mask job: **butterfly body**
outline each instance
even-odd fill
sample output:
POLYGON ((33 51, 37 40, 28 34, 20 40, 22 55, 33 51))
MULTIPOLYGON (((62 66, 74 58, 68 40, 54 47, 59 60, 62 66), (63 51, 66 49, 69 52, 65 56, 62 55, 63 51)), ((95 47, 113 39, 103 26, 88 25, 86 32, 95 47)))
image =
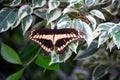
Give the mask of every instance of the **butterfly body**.
POLYGON ((84 33, 82 31, 76 30, 72 28, 68 28, 58 29, 54 28, 56 29, 42 29, 32 30, 29 35, 29 38, 33 41, 37 43, 41 46, 45 53, 50 53, 54 48, 55 47, 57 49, 58 53, 63 53, 67 46, 72 42, 79 39, 84 37, 84 33))

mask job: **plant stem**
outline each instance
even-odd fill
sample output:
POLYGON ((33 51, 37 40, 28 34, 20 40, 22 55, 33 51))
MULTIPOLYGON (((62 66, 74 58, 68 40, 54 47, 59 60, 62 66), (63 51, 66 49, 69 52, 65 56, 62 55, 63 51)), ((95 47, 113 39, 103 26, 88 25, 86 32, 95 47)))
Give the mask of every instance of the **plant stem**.
POLYGON ((40 52, 41 49, 39 49, 32 59, 26 64, 25 63, 25 67, 32 63, 36 58, 40 52))

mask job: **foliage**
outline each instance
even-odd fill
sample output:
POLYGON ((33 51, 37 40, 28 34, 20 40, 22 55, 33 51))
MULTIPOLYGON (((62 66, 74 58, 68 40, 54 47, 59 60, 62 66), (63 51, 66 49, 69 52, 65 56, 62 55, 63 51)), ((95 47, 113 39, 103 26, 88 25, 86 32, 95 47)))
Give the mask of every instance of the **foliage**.
MULTIPOLYGON (((120 12, 120 1, 118 0, 1 0, 0 2, 1 6, 0 15, 0 31, 1 53, 1 60, 3 57, 3 59, 12 64, 18 65, 22 66, 22 68, 18 70, 7 78, 7 80, 17 80, 22 77, 30 75, 30 74, 26 75, 26 74, 28 70, 26 69, 30 69, 31 73, 33 68, 34 72, 38 69, 37 67, 42 68, 53 70, 60 70, 55 72, 51 72, 54 79, 58 79, 59 78, 64 80, 67 79, 71 78, 79 80, 81 79, 88 80, 92 79, 93 80, 106 80, 106 78, 110 80, 119 80, 120 78, 120 61, 120 49, 120 15, 119 10, 120 12), (55 51, 52 51, 51 55, 44 55, 43 57, 41 50, 38 45, 33 43, 29 40, 27 36, 28 32, 34 28, 49 28, 53 29, 56 24, 58 29, 65 28, 71 28, 71 27, 84 32, 85 34, 85 38, 71 44, 69 46, 68 50, 66 50, 64 54, 61 55, 56 53, 55 51), (35 71, 33 67, 31 70, 31 65, 35 67, 35 71), (69 77, 65 75, 69 73, 69 77), (72 67, 69 65, 73 64, 73 66, 72 67), (57 75, 57 77, 56 77, 53 75, 57 75), (65 77, 61 76, 64 75, 65 77), (36 64, 38 65, 36 66, 35 65, 36 64), (64 66, 67 65, 67 67, 64 66), (23 74, 24 76, 21 75, 23 74)), ((32 74, 31 79, 35 80, 37 76, 33 75, 32 74)), ((0 75, 5 73, 0 72, 0 75)), ((43 80, 48 78, 42 78, 43 80)))

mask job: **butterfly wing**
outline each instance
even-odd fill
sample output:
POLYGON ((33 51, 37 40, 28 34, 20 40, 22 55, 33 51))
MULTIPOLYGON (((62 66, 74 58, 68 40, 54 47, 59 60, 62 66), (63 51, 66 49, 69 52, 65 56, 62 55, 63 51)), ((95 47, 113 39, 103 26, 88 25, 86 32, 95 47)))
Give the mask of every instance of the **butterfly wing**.
POLYGON ((58 29, 54 28, 56 29, 44 29, 32 30, 29 35, 29 38, 33 41, 39 44, 42 48, 45 53, 49 53, 53 50, 53 46, 55 46, 58 52, 59 53, 63 53, 67 46, 72 42, 79 39, 84 37, 84 33, 80 31, 70 28, 58 29))
POLYGON ((69 44, 74 41, 84 37, 84 33, 80 31, 74 29, 68 28, 70 29, 64 28, 66 29, 61 29, 56 32, 54 42, 55 40, 55 45, 58 52, 59 53, 63 53, 69 44))
POLYGON ((53 37, 52 30, 50 29, 40 29, 38 30, 32 30, 29 35, 29 38, 33 41, 39 44, 43 50, 45 54, 46 53, 48 54, 52 51, 53 47, 53 42, 52 44, 53 37))

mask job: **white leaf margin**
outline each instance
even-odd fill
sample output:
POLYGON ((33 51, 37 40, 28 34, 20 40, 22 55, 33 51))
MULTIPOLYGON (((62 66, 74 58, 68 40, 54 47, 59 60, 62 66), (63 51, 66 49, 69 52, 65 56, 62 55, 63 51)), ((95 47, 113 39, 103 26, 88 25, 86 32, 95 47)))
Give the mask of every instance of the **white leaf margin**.
POLYGON ((12 7, 20 5, 20 3, 23 1, 21 0, 13 0, 10 6, 12 7), (16 2, 17 2, 17 3, 16 4, 16 2))
POLYGON ((45 0, 32 0, 32 7, 35 8, 42 7, 48 2, 45 0))
POLYGON ((99 10, 95 9, 93 10, 91 10, 90 13, 91 14, 101 19, 105 20, 104 14, 99 10))
POLYGON ((28 15, 30 16, 26 16, 22 21, 22 24, 23 36, 26 32, 30 27, 32 23, 33 19, 32 15, 28 15))

